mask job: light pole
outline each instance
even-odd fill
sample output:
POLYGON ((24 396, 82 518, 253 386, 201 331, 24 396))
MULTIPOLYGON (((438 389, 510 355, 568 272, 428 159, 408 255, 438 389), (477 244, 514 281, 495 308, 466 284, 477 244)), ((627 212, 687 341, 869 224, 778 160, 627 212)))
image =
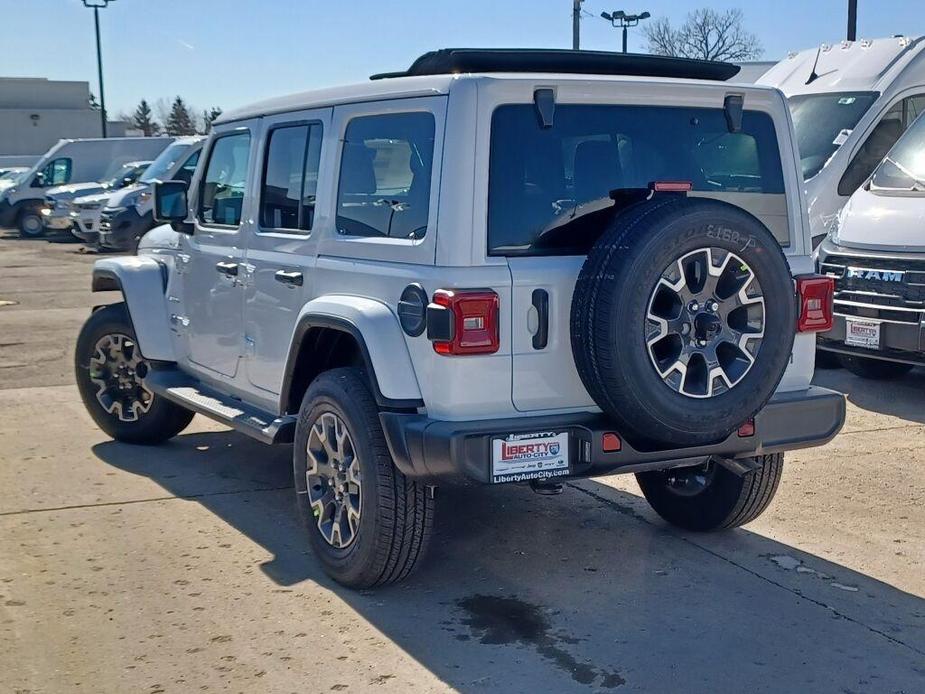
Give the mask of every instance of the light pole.
POLYGON ((107 137, 107 120, 105 103, 101 47, 99 21, 98 9, 102 8, 106 8, 110 2, 115 0, 82 0, 84 7, 93 8, 94 16, 99 83, 102 135, 103 139, 107 137))
POLYGON ((620 10, 611 12, 613 13, 602 12, 601 17, 610 22, 614 28, 622 28, 622 52, 627 54, 627 49, 628 27, 637 26, 641 20, 647 19, 651 16, 649 12, 645 11, 639 14, 626 14, 625 11, 620 10))
POLYGON ((581 8, 581 3, 585 0, 573 0, 572 23, 572 46, 573 50, 579 50, 580 46, 580 30, 581 8))
POLYGON ((847 41, 855 41, 857 36, 857 0, 849 0, 848 5, 848 13, 847 36, 847 41))

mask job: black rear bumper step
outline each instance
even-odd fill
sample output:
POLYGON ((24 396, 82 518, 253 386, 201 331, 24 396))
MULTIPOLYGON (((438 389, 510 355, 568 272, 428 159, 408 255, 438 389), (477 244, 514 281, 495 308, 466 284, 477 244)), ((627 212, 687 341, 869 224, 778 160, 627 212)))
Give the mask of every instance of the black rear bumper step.
POLYGON ((175 368, 153 369, 146 375, 144 382, 155 393, 187 409, 228 425, 238 431, 264 443, 271 444, 291 443, 294 437, 296 417, 291 415, 277 416, 215 391, 175 368))
POLYGON ((709 457, 744 458, 824 444, 834 438, 844 424, 846 411, 845 397, 840 393, 814 386, 802 391, 779 393, 755 416, 755 434, 744 438, 734 432, 721 441, 711 445, 648 451, 635 449, 624 440, 620 452, 604 452, 602 446, 603 432, 620 432, 605 415, 590 413, 536 416, 469 421, 441 421, 429 419, 426 415, 382 412, 380 418, 392 456, 397 466, 406 476, 427 481, 491 483, 491 439, 512 434, 539 432, 567 432, 569 436, 570 458, 573 462, 568 471, 568 477, 583 477, 677 467, 705 462, 709 457))

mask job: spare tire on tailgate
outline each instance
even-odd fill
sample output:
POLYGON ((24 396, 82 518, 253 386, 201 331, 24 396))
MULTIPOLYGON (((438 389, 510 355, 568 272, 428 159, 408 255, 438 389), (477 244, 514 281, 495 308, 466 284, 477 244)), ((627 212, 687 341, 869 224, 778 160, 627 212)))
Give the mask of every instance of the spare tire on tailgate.
POLYGON ((715 200, 656 194, 652 199, 634 205, 618 216, 591 249, 578 277, 571 309, 571 342, 578 373, 591 396, 626 438, 637 445, 677 446, 707 444, 723 439, 756 414, 772 396, 789 362, 795 333, 795 298, 791 271, 778 243, 761 222, 739 208, 715 200))

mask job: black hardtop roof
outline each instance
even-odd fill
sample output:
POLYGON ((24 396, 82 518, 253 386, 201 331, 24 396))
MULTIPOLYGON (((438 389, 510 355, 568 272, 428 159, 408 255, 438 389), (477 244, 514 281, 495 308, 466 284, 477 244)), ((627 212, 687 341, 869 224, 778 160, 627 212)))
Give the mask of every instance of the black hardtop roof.
POLYGON ((739 72, 739 66, 723 62, 640 54, 627 54, 615 52, 557 49, 495 48, 447 48, 429 52, 416 59, 407 71, 373 74, 370 79, 384 79, 397 77, 465 73, 555 73, 642 76, 723 81, 729 80, 739 72))

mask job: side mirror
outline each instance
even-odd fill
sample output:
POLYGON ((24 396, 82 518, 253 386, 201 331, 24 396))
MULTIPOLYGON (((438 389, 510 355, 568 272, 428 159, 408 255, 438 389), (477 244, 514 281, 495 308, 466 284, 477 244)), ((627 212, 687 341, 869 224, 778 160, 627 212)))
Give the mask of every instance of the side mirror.
POLYGON ((174 230, 186 233, 191 233, 192 226, 185 222, 188 212, 187 184, 182 181, 171 181, 154 183, 154 220, 159 223, 170 223, 174 230))
POLYGON ((31 183, 31 187, 45 187, 44 178, 44 174, 41 172, 37 172, 33 178, 31 183))

